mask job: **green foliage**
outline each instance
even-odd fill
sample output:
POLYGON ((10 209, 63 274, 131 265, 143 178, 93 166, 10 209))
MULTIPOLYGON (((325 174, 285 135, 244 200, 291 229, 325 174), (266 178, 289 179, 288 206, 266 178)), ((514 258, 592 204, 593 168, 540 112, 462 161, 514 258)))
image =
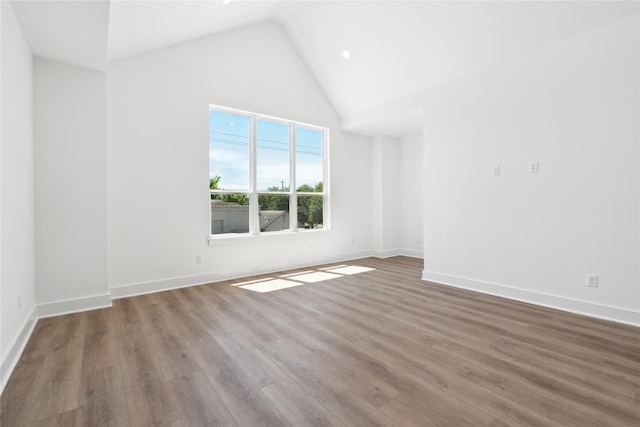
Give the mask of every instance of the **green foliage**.
POLYGON ((209 184, 210 190, 214 190, 218 189, 218 185, 221 178, 220 176, 216 175, 217 176, 210 177, 210 181, 209 184))
MULTIPOLYGON (((305 227, 309 228, 313 228, 319 224, 323 224, 323 200, 322 196, 298 196, 298 220, 300 224, 304 224, 305 227)), ((307 184, 302 185, 297 188, 297 192, 318 193, 323 191, 323 183, 319 182, 314 187, 307 184)))
POLYGON ((224 201, 230 203, 236 203, 240 205, 248 205, 249 203, 249 199, 247 195, 243 194, 222 194, 224 195, 219 195, 219 198, 224 201))
POLYGON ((236 203, 240 205, 249 205, 249 199, 247 195, 243 194, 211 194, 211 200, 221 200, 227 203, 236 203))
POLYGON ((317 225, 323 223, 323 196, 298 196, 298 222, 306 227, 304 228, 313 228, 317 225))
POLYGON ((259 195, 259 205, 261 210, 272 210, 289 211, 289 195, 259 195))
MULTIPOLYGON (((289 211, 289 195, 259 195, 259 202, 260 210, 274 210, 289 211)), ((267 191, 275 191, 287 193, 289 192, 289 187, 283 187, 274 186, 267 188, 267 191)))
POLYGON ((307 229, 309 226, 309 197, 298 197, 298 208, 297 213, 298 219, 298 223, 304 225, 307 229))
MULTIPOLYGON (((298 196, 298 221, 306 227, 311 228, 323 223, 323 196, 298 196)), ((259 202, 260 210, 268 210, 289 211, 289 187, 282 187, 274 186, 266 189, 271 192, 282 192, 282 195, 259 195, 259 202)), ((249 205, 249 197, 244 194, 213 194, 210 199, 221 200, 225 202, 245 205, 249 205)), ((319 193, 323 191, 323 183, 319 182, 314 186, 303 184, 295 190, 298 192, 319 193)), ((221 177, 216 175, 210 178, 210 190, 218 190, 221 177)))
POLYGON ((297 192, 323 192, 323 184, 322 182, 318 182, 315 186, 311 186, 307 184, 304 184, 297 188, 297 192))
MULTIPOLYGON (((247 195, 243 194, 212 194, 211 197, 212 200, 221 200, 228 203, 236 203, 242 205, 249 205, 249 199, 247 195)), ((216 190, 220 189, 219 184, 221 176, 216 175, 211 177, 209 183, 210 190, 216 190)))
POLYGON ((309 221, 312 225, 323 224, 323 200, 321 196, 317 197, 312 197, 309 206, 309 221))
POLYGON ((316 192, 315 187, 310 186, 306 184, 304 184, 296 189, 299 192, 316 192))

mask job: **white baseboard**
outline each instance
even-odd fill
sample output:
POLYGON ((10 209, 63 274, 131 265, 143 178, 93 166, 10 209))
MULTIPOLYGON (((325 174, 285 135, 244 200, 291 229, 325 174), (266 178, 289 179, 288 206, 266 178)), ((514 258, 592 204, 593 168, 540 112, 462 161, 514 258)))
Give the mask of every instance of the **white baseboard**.
POLYGON ((208 274, 183 276, 166 279, 135 283, 112 287, 110 289, 111 299, 118 299, 175 289, 192 286, 201 285, 225 279, 219 279, 217 274, 213 273, 206 273, 208 274))
POLYGON ((404 256, 413 258, 422 259, 424 258, 424 255, 422 251, 407 250, 403 249, 399 251, 398 256, 404 256))
POLYGON ((95 296, 82 298, 41 304, 34 306, 29 316, 21 327, 17 336, 12 343, 6 356, 0 366, 0 393, 3 391, 29 340, 38 320, 38 319, 79 312, 108 307, 112 307, 111 298, 109 294, 95 296))
POLYGON ((364 251, 360 252, 355 252, 334 256, 328 256, 315 259, 306 263, 291 264, 291 263, 274 264, 267 266, 261 266, 245 269, 240 272, 233 272, 225 274, 209 273, 198 275, 193 275, 143 282, 111 287, 110 292, 112 299, 117 299, 152 293, 218 282, 256 275, 265 274, 285 270, 308 267, 335 262, 345 262, 368 257, 377 256, 370 251, 364 251))
POLYGON ((403 256, 422 259, 423 257, 423 253, 419 251, 408 250, 404 249, 395 249, 391 250, 377 251, 372 251, 370 255, 380 258, 388 258, 398 256, 403 256))
POLYGON ((621 308, 603 305, 585 301, 576 300, 564 297, 536 292, 502 285, 465 278, 424 270, 422 276, 422 280, 483 293, 564 311, 617 322, 634 326, 640 326, 640 312, 621 308))
MULTIPOLYGON (((41 304, 35 307, 25 321, 0 366, 0 393, 3 391, 34 329, 38 319, 108 307, 112 306, 111 300, 144 294, 234 279, 253 275, 270 273, 289 269, 302 268, 337 262, 347 262, 371 256, 385 258, 396 256, 407 256, 421 259, 424 255, 418 251, 400 250, 380 251, 365 251, 318 258, 309 263, 272 265, 234 273, 222 276, 214 273, 187 276, 130 284, 111 288, 109 294, 41 304)), ((424 270, 422 276, 423 280, 542 306, 560 310, 640 327, 640 312, 552 295, 485 282, 424 270)))
POLYGON ((37 312, 35 305, 27 319, 24 322, 17 335, 12 343, 6 356, 0 366, 0 393, 2 393, 29 340, 37 322, 36 312, 37 312))
POLYGON ((378 258, 383 258, 383 259, 401 255, 399 250, 395 249, 393 250, 387 250, 379 251, 381 250, 374 251, 372 252, 372 256, 374 256, 378 258))
POLYGON ((112 306, 110 294, 104 294, 95 296, 79 298, 77 299, 60 301, 40 304, 37 306, 38 318, 44 318, 51 317, 103 308, 110 307, 112 306))

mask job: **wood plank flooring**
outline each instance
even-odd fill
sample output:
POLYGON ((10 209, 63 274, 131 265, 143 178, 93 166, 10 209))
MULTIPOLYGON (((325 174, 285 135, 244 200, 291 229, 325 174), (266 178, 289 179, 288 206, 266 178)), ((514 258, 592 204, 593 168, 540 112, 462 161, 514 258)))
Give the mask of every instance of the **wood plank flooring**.
POLYGON ((389 259, 366 259, 343 263, 371 270, 334 269, 339 264, 296 270, 118 300, 111 308, 40 320, 1 398, 1 426, 20 426, 286 426, 640 426, 640 329, 420 281, 422 260, 400 257, 389 259), (248 281, 253 286, 299 285, 262 294, 242 287, 248 281))

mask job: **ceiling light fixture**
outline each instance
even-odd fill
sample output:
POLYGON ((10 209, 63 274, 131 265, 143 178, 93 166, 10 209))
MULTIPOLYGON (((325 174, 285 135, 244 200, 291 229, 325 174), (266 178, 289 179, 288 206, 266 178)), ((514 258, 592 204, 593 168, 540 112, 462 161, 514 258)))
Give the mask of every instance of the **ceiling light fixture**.
POLYGON ((350 51, 347 49, 343 49, 342 54, 342 55, 345 59, 349 59, 351 55, 350 51))
POLYGON ((222 0, 223 5, 226 5, 232 2, 234 0, 222 0))

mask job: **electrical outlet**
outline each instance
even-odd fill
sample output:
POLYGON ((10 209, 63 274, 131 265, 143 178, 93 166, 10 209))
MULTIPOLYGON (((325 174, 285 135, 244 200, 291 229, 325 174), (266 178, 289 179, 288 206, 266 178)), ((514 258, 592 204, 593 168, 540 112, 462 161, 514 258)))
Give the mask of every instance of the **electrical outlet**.
POLYGON ((529 162, 529 169, 528 167, 529 173, 538 173, 539 171, 539 165, 537 161, 533 161, 529 162))
POLYGON ((498 166, 494 166, 491 171, 492 176, 499 176, 500 174, 500 167, 498 166))
POLYGON ((196 264, 200 264, 202 263, 201 256, 196 256, 196 261, 195 259, 196 264))
POLYGON ((598 276, 596 275, 591 274, 587 274, 586 279, 586 283, 588 287, 598 288, 598 276))

